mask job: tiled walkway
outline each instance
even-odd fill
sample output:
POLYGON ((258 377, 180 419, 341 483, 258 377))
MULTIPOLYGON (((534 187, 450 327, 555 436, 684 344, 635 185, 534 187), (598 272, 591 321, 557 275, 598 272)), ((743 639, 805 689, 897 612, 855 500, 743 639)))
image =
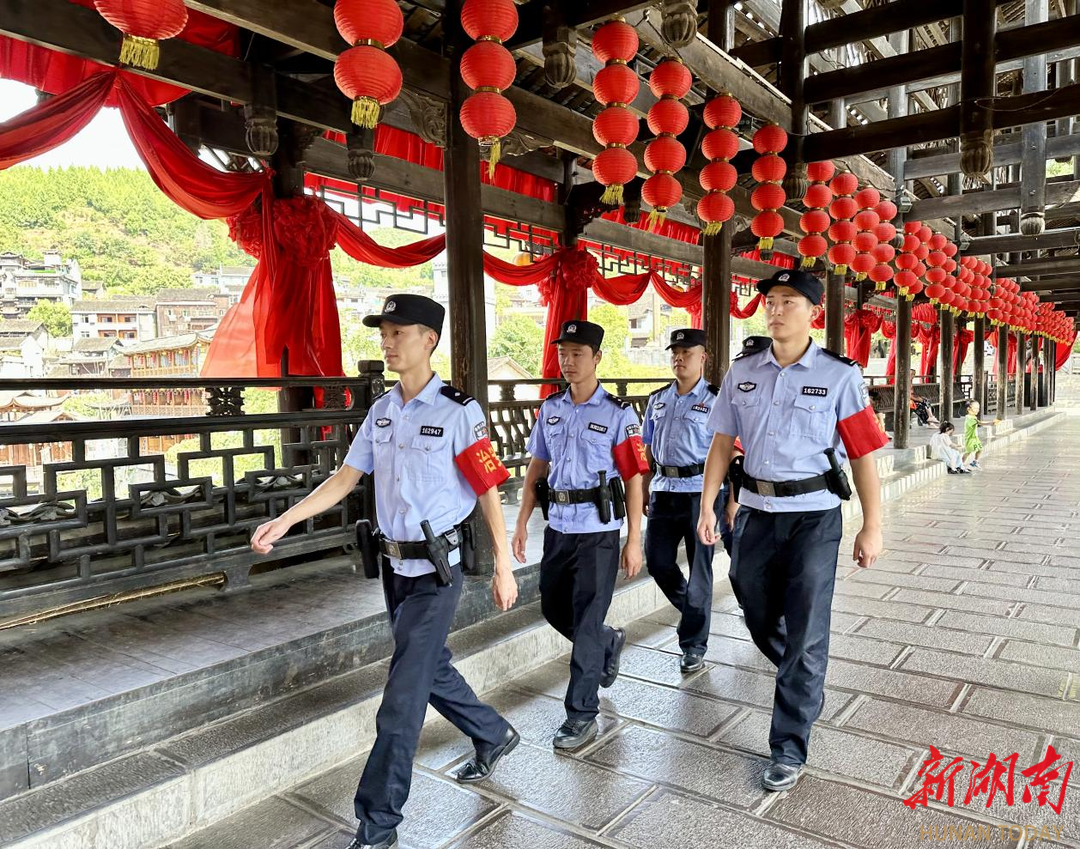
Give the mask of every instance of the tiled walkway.
MULTIPOLYGON (((1024 799, 1024 770, 1039 760, 1050 742, 1066 758, 1080 760, 1080 469, 1080 419, 1072 419, 992 457, 981 475, 946 478, 886 507, 888 555, 873 570, 858 572, 843 558, 856 528, 851 527, 841 550, 825 716, 814 732, 808 772, 794 791, 776 797, 760 790, 772 693, 771 669, 749 640, 731 596, 718 593, 707 669, 689 678, 678 674, 673 618, 664 612, 634 624, 620 679, 602 698, 601 737, 573 757, 553 754, 549 739, 562 718, 561 697, 567 674, 565 658, 522 677, 488 697, 521 731, 525 743, 502 763, 491 782, 474 791, 458 787, 447 775, 468 753, 468 744, 441 722, 426 729, 402 835, 402 847, 470 849, 587 849, 591 847, 912 847, 949 840, 998 845, 1080 845, 1080 769, 1073 770, 1061 815, 1024 799), (901 802, 921 786, 917 774, 931 746, 969 761, 956 782, 956 802, 911 810, 901 802), (983 764, 992 752, 999 760, 1017 754, 1013 805, 1000 792, 988 810, 985 794, 964 805, 973 759, 983 764)), ((364 760, 360 758, 175 846, 223 849, 339 849, 348 843, 353 820, 350 800, 364 760)), ((1056 803, 1061 784, 1059 775, 1048 800, 1056 803)))

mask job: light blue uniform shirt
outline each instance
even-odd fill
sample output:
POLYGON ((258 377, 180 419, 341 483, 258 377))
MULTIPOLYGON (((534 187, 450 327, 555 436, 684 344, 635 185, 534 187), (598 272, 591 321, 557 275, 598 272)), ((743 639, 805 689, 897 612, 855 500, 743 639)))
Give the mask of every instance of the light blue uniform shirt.
MULTIPOLYGON (((607 481, 620 476, 626 479, 647 469, 640 439, 640 424, 631 406, 608 393, 601 384, 588 400, 574 405, 569 389, 549 396, 542 404, 528 443, 528 451, 531 456, 551 463, 548 477, 550 490, 590 489, 599 485, 599 471, 605 471, 607 481)), ((595 504, 557 504, 552 500, 549 511, 549 526, 560 533, 593 533, 620 529, 623 521, 614 518, 606 524, 601 521, 595 504)))
MULTIPOLYGON (((837 449, 838 462, 863 456, 888 443, 869 405, 868 390, 857 366, 826 351, 811 340, 810 347, 799 361, 781 369, 771 349, 734 359, 726 376, 708 422, 711 431, 740 438, 745 453, 744 470, 754 479, 777 482, 790 482, 819 475, 830 469, 824 450, 830 447, 837 449)), ((767 497, 742 489, 739 504, 773 513, 828 510, 841 504, 838 496, 826 490, 788 497, 767 497)))
MULTIPOLYGON (((446 384, 436 374, 418 395, 403 405, 400 383, 375 400, 345 458, 345 464, 364 473, 374 472, 376 512, 379 528, 387 538, 397 541, 421 541, 425 538, 419 523, 427 518, 435 535, 446 532, 466 519, 475 507, 478 496, 454 460, 487 434, 486 420, 480 404, 473 399, 464 405, 440 392, 446 384)), ((395 572, 406 577, 414 577, 436 571, 427 559, 399 559, 390 557, 390 564, 395 572)), ((449 553, 450 565, 460 562, 460 550, 456 548, 449 553)))
MULTIPOLYGON (((679 395, 677 380, 650 395, 643 424, 642 441, 650 446, 656 465, 682 467, 704 463, 711 443, 713 432, 708 426, 709 416, 717 396, 702 377, 687 395, 679 395)), ((703 487, 703 474, 685 478, 670 477, 660 474, 658 469, 651 482, 651 492, 700 493, 703 487)))

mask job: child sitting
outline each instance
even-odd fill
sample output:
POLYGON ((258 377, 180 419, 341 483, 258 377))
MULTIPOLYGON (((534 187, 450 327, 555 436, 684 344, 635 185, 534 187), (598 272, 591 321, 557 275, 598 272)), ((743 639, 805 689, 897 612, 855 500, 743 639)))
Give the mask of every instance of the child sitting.
POLYGON ((983 447, 978 435, 978 427, 996 424, 999 420, 989 421, 980 421, 979 414, 981 409, 979 401, 973 400, 967 404, 967 415, 965 419, 964 450, 963 462, 971 469, 981 469, 979 461, 983 447))
POLYGON ((943 461, 946 465, 949 474, 966 474, 970 471, 964 467, 959 449, 952 440, 955 427, 949 422, 945 422, 940 425, 939 432, 934 434, 930 440, 930 447, 931 457, 943 461))

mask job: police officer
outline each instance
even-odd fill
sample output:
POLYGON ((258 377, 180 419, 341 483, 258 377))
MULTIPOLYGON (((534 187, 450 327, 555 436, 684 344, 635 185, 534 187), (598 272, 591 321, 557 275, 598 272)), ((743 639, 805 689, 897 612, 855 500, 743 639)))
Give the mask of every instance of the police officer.
POLYGON ((703 668, 709 633, 713 592, 713 546, 701 543, 696 536, 705 461, 712 435, 706 423, 719 388, 706 382, 702 374, 706 360, 705 331, 698 329, 676 329, 670 335, 671 366, 676 380, 650 394, 644 419, 642 437, 652 473, 649 479, 650 495, 646 512, 650 519, 645 538, 645 562, 649 573, 681 616, 677 631, 682 654, 680 670, 690 674, 703 668), (678 543, 684 542, 691 573, 687 581, 676 561, 678 543))
POLYGON ((547 398, 541 407, 527 447, 532 459, 526 473, 521 509, 513 539, 514 556, 524 563, 527 522, 537 502, 537 485, 547 493, 549 525, 545 531, 540 577, 541 609, 547 621, 573 644, 565 706, 567 719, 554 736, 553 745, 559 749, 576 749, 596 738, 599 686, 610 687, 617 677, 626 632, 604 625, 620 564, 619 550, 623 486, 628 532, 621 556, 621 566, 629 579, 641 569, 642 473, 647 469, 639 422, 629 403, 609 394, 596 379, 604 330, 598 325, 580 320, 565 322, 557 343, 560 368, 570 387, 547 398))
POLYGON ((484 412, 474 399, 445 384, 431 369, 430 357, 441 335, 445 309, 433 300, 419 295, 401 294, 386 298, 381 314, 364 317, 364 325, 379 328, 386 366, 399 375, 399 383, 374 401, 342 466, 313 492, 278 518, 259 526, 252 539, 252 549, 263 554, 293 526, 337 504, 353 490, 362 474, 375 474, 376 513, 381 532, 382 578, 395 646, 376 724, 376 738, 355 796, 355 813, 361 824, 349 849, 392 849, 398 845, 396 830, 410 789, 413 761, 428 703, 474 741, 475 755, 455 774, 459 783, 486 780, 501 757, 518 745, 519 735, 495 710, 481 702, 453 666, 445 643, 462 589, 461 526, 479 501, 494 543, 495 565, 492 592, 497 607, 507 611, 517 599, 517 588, 509 560, 503 516, 497 486, 508 477, 489 440, 484 412), (449 578, 439 578, 433 558, 436 550, 449 578), (439 547, 428 545, 421 524, 426 521, 439 547))
POLYGON ((731 579, 753 641, 778 669, 770 734, 771 761, 762 778, 765 789, 778 792, 794 787, 806 760, 811 727, 824 708, 824 683, 828 658, 830 614, 841 535, 841 496, 850 497, 850 490, 833 453, 842 448, 849 457, 863 512, 863 525, 854 543, 853 559, 863 568, 872 566, 882 550, 880 485, 872 452, 887 443, 869 406, 867 389, 855 362, 817 346, 810 337, 811 322, 819 313, 823 288, 816 276, 800 271, 782 271, 757 285, 764 298, 770 345, 758 353, 736 358, 724 380, 708 424, 715 431, 706 466, 698 535, 705 544, 716 539, 712 502, 727 471, 734 438, 740 436, 745 452, 740 505, 735 521, 731 579))

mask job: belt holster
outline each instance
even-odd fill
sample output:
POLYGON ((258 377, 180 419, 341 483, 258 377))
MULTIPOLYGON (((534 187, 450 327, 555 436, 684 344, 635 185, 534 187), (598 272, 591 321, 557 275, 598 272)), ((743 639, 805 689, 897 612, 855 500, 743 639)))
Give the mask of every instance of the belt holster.
POLYGON ((370 579, 378 578, 380 573, 380 554, 378 537, 379 533, 373 526, 370 520, 360 519, 355 526, 357 546, 365 576, 370 579))

